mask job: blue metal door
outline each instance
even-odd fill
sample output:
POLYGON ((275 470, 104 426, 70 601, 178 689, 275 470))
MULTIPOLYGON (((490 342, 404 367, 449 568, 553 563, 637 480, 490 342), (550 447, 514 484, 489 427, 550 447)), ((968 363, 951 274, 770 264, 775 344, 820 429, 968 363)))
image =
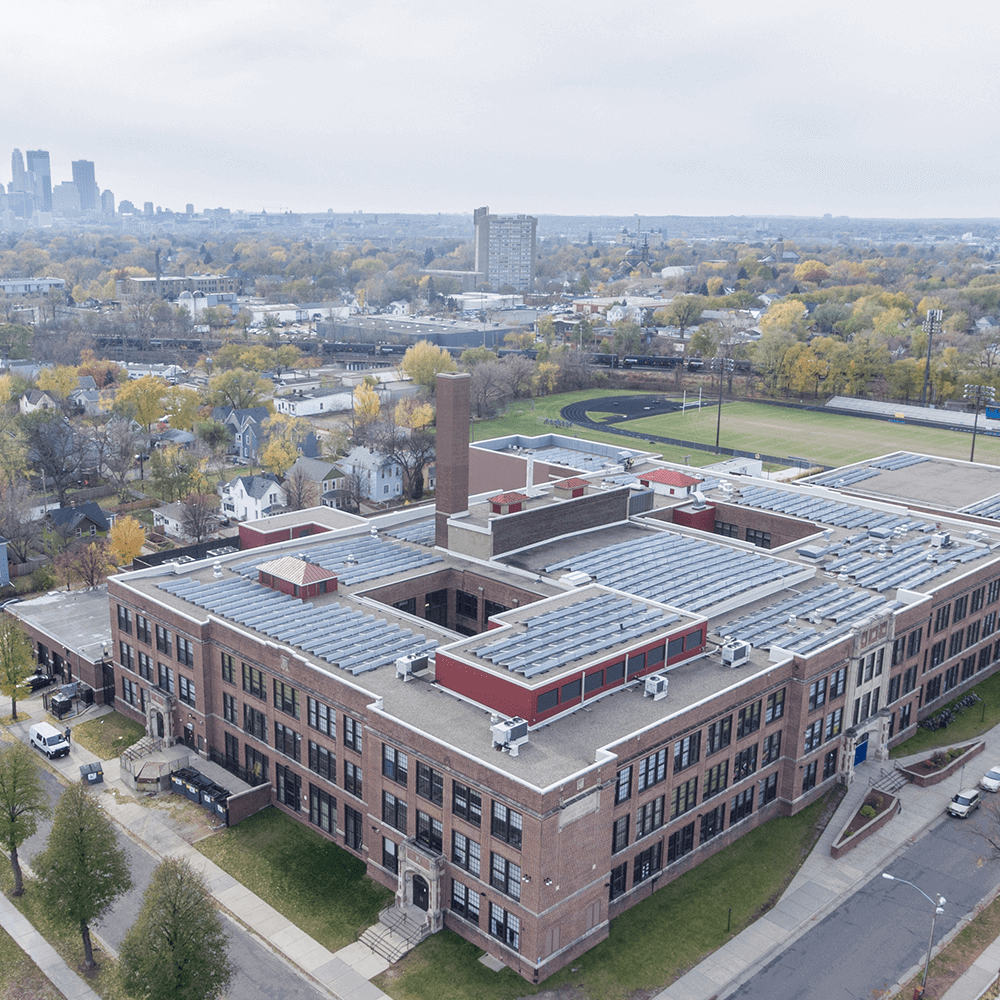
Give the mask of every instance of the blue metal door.
POLYGON ((867 757, 868 745, 868 734, 865 734, 861 742, 857 744, 854 757, 854 766, 857 766, 865 761, 867 757))

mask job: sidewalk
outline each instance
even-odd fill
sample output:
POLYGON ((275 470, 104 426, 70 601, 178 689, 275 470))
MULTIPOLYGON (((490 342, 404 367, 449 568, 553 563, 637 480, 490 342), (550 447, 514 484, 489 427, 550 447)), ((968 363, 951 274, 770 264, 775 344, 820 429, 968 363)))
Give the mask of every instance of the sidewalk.
MULTIPOLYGON (((96 800, 133 840, 140 842, 159 858, 182 858, 203 876, 207 887, 220 906, 276 952, 281 955, 337 1000, 390 1000, 368 980, 386 970, 390 963, 358 941, 334 953, 323 947, 189 844, 144 806, 120 779, 118 759, 104 762, 104 786, 95 786, 96 800)), ((97 995, 79 979, 7 900, 0 907, 0 923, 23 947, 29 930, 43 947, 26 951, 68 999, 97 1000, 97 995), (14 923, 14 916, 25 925, 25 929, 14 923), (70 976, 80 984, 74 989, 70 976)), ((80 782, 80 765, 94 761, 94 756, 73 741, 70 755, 50 762, 69 782, 80 782)), ((18 704, 36 720, 43 715, 40 697, 18 704)), ((27 742, 30 720, 9 726, 11 734, 27 742)), ((68 723, 73 726, 111 711, 101 706, 68 723)))
MULTIPOLYGON (((856 769, 854 781, 810 855, 774 908, 654 998, 657 1000, 724 1000, 842 903, 864 883, 886 869, 893 857, 913 844, 925 832, 946 819, 945 806, 960 786, 974 785, 996 759, 1000 759, 1000 725, 985 735, 986 749, 971 761, 967 769, 934 786, 924 788, 907 783, 897 791, 903 810, 875 834, 837 861, 829 855, 831 843, 851 816, 857 811, 870 789, 869 780, 878 780, 882 771, 891 771, 897 762, 904 764, 926 759, 926 752, 885 762, 867 761, 856 769)), ((1000 966, 1000 942, 999 938, 945 995, 948 1000, 976 1000, 1000 966)), ((967 925, 963 919, 953 933, 967 925)), ((915 966, 907 980, 919 969, 915 966)))

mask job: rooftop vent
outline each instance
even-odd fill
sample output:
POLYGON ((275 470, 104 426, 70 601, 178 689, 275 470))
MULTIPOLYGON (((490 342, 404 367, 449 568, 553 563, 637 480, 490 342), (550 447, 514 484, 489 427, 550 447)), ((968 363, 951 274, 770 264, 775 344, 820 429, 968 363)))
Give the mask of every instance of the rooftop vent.
POLYGON ((693 509, 700 510, 706 508, 706 499, 704 494, 700 491, 695 491, 693 494, 693 509))
POLYGON ((652 697, 655 702, 667 698, 669 680, 664 674, 653 674, 645 677, 645 682, 644 697, 652 697))
POLYGON ((949 547, 951 543, 951 537, 950 532, 936 532, 931 539, 932 547, 943 548, 949 547))
POLYGON ((528 721, 516 716, 509 720, 502 719, 491 725, 492 740, 494 748, 508 753, 512 756, 517 757, 520 746, 528 742, 528 721))
POLYGON ((222 578, 223 574, 221 564, 219 561, 216 561, 213 566, 213 577, 217 579, 222 578))

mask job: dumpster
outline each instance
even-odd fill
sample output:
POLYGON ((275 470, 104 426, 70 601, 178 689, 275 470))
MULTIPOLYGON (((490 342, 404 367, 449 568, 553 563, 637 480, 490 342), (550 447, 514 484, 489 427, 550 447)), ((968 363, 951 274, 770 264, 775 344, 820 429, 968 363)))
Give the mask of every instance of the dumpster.
POLYGON ((72 709, 72 698, 62 695, 53 695, 50 700, 49 707, 51 713, 61 721, 72 709))
POLYGON ((104 779, 103 765, 100 761, 87 764, 80 765, 81 783, 89 785, 103 783, 104 779))
POLYGON ((200 801, 201 805, 210 810, 213 808, 213 804, 217 796, 225 790, 215 782, 209 781, 210 782, 201 789, 200 801))
POLYGON ((186 785, 194 776, 200 774, 194 768, 184 767, 171 772, 171 790, 176 793, 185 795, 189 795, 186 785))

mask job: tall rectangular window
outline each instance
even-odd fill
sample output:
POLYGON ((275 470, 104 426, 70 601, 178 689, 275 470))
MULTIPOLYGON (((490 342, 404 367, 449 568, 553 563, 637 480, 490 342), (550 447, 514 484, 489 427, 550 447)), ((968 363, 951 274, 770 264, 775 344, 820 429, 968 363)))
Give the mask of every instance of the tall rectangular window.
POLYGON ((847 667, 842 667, 830 675, 829 694, 829 698, 832 700, 841 696, 845 693, 846 687, 847 667))
POLYGON ((234 695, 224 692, 223 695, 223 711, 224 721, 234 726, 238 725, 237 699, 234 695))
POLYGON ((755 790, 752 786, 737 794, 731 801, 730 806, 730 827, 752 813, 753 809, 754 792, 755 790))
POLYGON ((441 852, 443 840, 443 826, 441 820, 424 813, 418 809, 416 816, 417 820, 416 827, 416 838, 417 842, 436 852, 441 852))
POLYGON ((132 632, 132 613, 130 609, 120 604, 117 605, 118 626, 121 631, 131 635, 132 632))
POLYGON ((455 913, 476 925, 479 923, 480 903, 479 892, 453 879, 452 884, 452 892, 450 908, 455 913))
POLYGON ((267 719, 264 713, 247 704, 244 704, 244 720, 243 729, 245 733, 266 744, 268 735, 267 732, 267 719))
POLYGON ((934 632, 937 633, 947 628, 950 624, 951 604, 937 608, 935 615, 934 624, 934 632))
POLYGON ((259 782, 264 783, 268 781, 269 758, 252 746, 244 744, 245 762, 245 767, 252 777, 259 782))
POLYGON ((921 646, 923 629, 919 628, 910 632, 907 638, 907 658, 915 656, 919 653, 921 646))
POLYGON ((639 885, 662 868, 662 839, 635 855, 633 867, 633 886, 639 885))
POLYGON ((835 775, 837 766, 837 750, 835 749, 826 753, 824 757, 823 779, 825 780, 835 775))
POLYGON ((632 767, 630 765, 618 771, 617 775, 615 791, 615 803, 618 804, 626 800, 631 797, 632 775, 632 767))
POLYGON ((823 739, 823 719, 818 719, 806 728, 804 742, 804 752, 809 753, 821 744, 823 739))
POLYGON ((766 736, 762 744, 761 764, 765 767, 777 761, 781 754, 781 731, 779 730, 766 736))
POLYGON ((142 615, 136 614, 135 620, 136 626, 136 638, 149 646, 151 643, 151 632, 149 619, 142 615))
POLYGON ((178 635, 176 638, 176 658, 178 662, 184 665, 193 666, 193 645, 192 641, 184 637, 178 635))
POLYGON ((223 681, 231 684, 235 682, 234 660, 231 654, 222 652, 221 655, 221 673, 223 681))
POLYGON ((698 762, 700 758, 700 731, 688 735, 675 742, 673 751, 674 759, 673 770, 675 774, 698 762))
POLYGON ((662 748, 643 759, 637 767, 637 780, 636 785, 638 793, 666 780, 667 770, 666 766, 667 756, 667 748, 662 748))
POLYGON ((443 775, 427 765, 418 761, 416 767, 416 790, 418 795, 438 805, 443 803, 443 775))
POLYGON ((478 877, 480 875, 481 857, 481 849, 479 843, 456 831, 452 831, 452 847, 451 862, 478 877))
POLYGON ((387 744, 383 744, 382 765, 382 775, 404 786, 407 784, 408 770, 408 755, 401 751, 387 744))
POLYGON ((520 851, 522 844, 523 822, 522 814, 511 809, 499 802, 493 801, 491 809, 491 834, 520 851))
POLYGON ((785 690, 783 687, 780 691, 774 692, 768 696, 766 703, 765 714, 765 724, 768 724, 781 718, 784 714, 785 690))
POLYGON ((706 756, 709 756, 730 745, 732 730, 732 715, 729 715, 712 723, 706 730, 706 756))
POLYGON ((777 794, 778 776, 776 771, 759 782, 759 807, 762 807, 776 798, 777 794))
POLYGON ((178 676, 178 696, 179 700, 192 707, 196 706, 196 691, 194 681, 182 675, 178 676))
POLYGON ((637 810, 635 835, 637 840, 648 835, 664 825, 664 813, 665 797, 661 795, 642 806, 637 810))
POLYGON ((704 843, 723 831, 725 819, 725 803, 723 802, 703 815, 701 820, 700 843, 704 843))
POLYGON ((614 900, 625 893, 627 886, 627 881, 628 863, 626 861, 612 869, 609 890, 609 896, 610 900, 614 900))
POLYGON ((361 767, 350 761, 344 761, 344 789, 349 793, 359 798, 363 797, 363 790, 362 771, 361 767))
POLYGON ((671 806, 670 819, 672 820, 695 807, 697 802, 697 788, 698 780, 696 776, 683 784, 673 789, 671 797, 671 806))
POLYGON ((260 699, 266 701, 267 697, 266 678, 262 671, 244 662, 242 665, 242 681, 243 690, 251 695, 260 699))
POLYGON ((297 690, 281 681, 275 679, 273 684, 274 692, 274 705, 276 709, 297 719, 300 718, 300 711, 299 694, 297 690))
POLYGON ((672 863, 693 850, 694 844, 695 823, 693 822, 669 835, 668 842, 667 865, 672 863))
POLYGON ((521 892, 521 866, 494 852, 491 855, 491 866, 490 883, 492 887, 516 900, 520 900, 521 892))
POLYGON ((744 779, 757 771, 757 763, 758 745, 754 744, 735 754, 733 765, 733 779, 734 783, 744 779))
POLYGON ((146 653, 139 651, 137 655, 138 671, 140 677, 152 683, 154 675, 153 664, 152 658, 146 653))
POLYGON ((158 681, 157 686, 161 689, 171 694, 175 693, 175 676, 173 668, 158 662, 158 681))
POLYGON ((344 838, 345 846, 356 851, 363 851, 363 826, 364 818, 362 813, 350 806, 345 805, 345 829, 344 838))
POLYGON ((462 617, 474 619, 478 618, 478 597, 459 590, 456 593, 456 614, 462 617))
MULTIPOLYGON (((336 782, 336 759, 334 753, 328 749, 310 740, 308 744, 308 767, 314 772, 332 783, 336 782)), ((275 722, 276 738, 280 727, 283 732, 288 733, 293 732, 275 722)))
POLYGON ((481 823, 482 809, 482 801, 480 793, 457 781, 453 781, 453 793, 452 812, 457 816, 478 827, 481 823))
POLYGON ((382 867, 394 874, 398 874, 398 845, 384 836, 382 839, 383 848, 382 855, 382 867))
POLYGON ((331 738, 336 740, 336 717, 335 710, 323 703, 311 697, 307 697, 307 722, 309 727, 331 738))
POLYGON ((953 622, 957 623, 965 618, 968 612, 968 595, 963 595, 955 600, 953 608, 953 622))
POLYGON ((737 714, 737 739, 741 739, 753 732, 759 729, 760 724, 761 704, 760 700, 750 705, 740 709, 737 714))
POLYGON ((707 770, 705 774, 705 780, 703 794, 703 798, 707 800, 717 794, 726 789, 728 782, 728 761, 724 760, 707 770))
POLYGON ((407 833, 407 805, 406 801, 395 796, 386 790, 382 792, 382 821, 404 833, 407 833))
POLYGON ((156 642, 156 648, 161 652, 167 655, 172 655, 172 650, 171 633, 163 626, 158 624, 155 626, 156 642))
POLYGON ((520 937, 520 919, 494 903, 490 903, 490 926, 489 933, 516 951, 519 951, 520 937))
POLYGON ((343 740, 345 747, 361 754, 362 748, 362 727, 360 722, 347 715, 343 715, 343 725, 344 733, 343 740))
POLYGON ((278 802, 298 812, 301 808, 301 779, 295 772, 283 765, 276 763, 276 795, 278 802))
POLYGON ((811 683, 809 691, 808 710, 812 711, 826 703, 827 678, 823 677, 811 683))
POLYGON ((630 818, 627 814, 620 817, 614 821, 612 829, 612 853, 619 852, 628 846, 629 838, 629 826, 630 818))
POLYGON ((134 653, 133 648, 130 644, 120 641, 119 644, 119 661, 123 667, 134 671, 134 653))
POLYGON ((804 794, 815 786, 817 778, 818 761, 814 760, 805 767, 803 778, 802 790, 804 794))
POLYGON ((842 729, 843 715, 843 708, 841 707, 835 710, 826 717, 825 734, 825 740, 829 740, 834 738, 839 735, 842 729))

